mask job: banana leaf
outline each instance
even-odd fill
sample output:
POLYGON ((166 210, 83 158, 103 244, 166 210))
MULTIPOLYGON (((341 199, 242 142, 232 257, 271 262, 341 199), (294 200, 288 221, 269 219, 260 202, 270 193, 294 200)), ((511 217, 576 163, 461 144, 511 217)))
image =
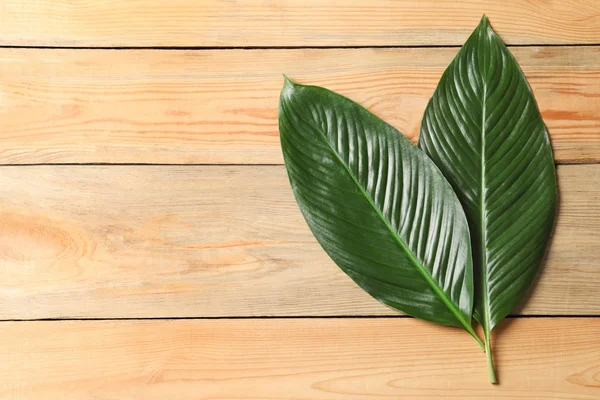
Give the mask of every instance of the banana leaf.
POLYGON ((543 258, 555 217, 557 191, 554 161, 547 131, 530 88, 520 68, 508 49, 492 29, 485 16, 445 71, 426 109, 422 122, 419 145, 433 160, 451 184, 463 205, 469 224, 472 242, 475 284, 475 303, 474 316, 483 327, 491 381, 496 382, 490 347, 490 332, 520 301, 530 285, 543 258))
POLYGON ((340 95, 320 87, 299 85, 286 78, 279 102, 279 130, 285 163, 292 189, 302 214, 315 237, 334 262, 363 289, 382 303, 416 317, 439 324, 462 327, 482 345, 471 326, 473 299, 472 261, 469 230, 465 214, 451 186, 431 160, 398 131, 356 103, 340 95))

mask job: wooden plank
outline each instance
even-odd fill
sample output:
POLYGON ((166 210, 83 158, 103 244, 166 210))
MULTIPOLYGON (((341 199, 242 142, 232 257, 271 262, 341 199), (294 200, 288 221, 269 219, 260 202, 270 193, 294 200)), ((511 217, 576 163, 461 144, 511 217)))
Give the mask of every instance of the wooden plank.
POLYGON ((206 0, 192 2, 188 0, 147 0, 74 2, 69 0, 6 0, 0 7, 0 44, 32 46, 211 46, 299 46, 458 45, 463 43, 485 12, 507 42, 513 44, 553 44, 600 43, 600 7, 596 0, 558 1, 548 0, 465 0, 458 2, 450 0, 373 0, 368 3, 358 0, 306 0, 299 2, 276 0, 266 2, 261 0, 237 1, 206 0))
MULTIPOLYGON (((398 315, 364 293, 336 267, 312 237, 294 201, 283 166, 29 166, 1 167, 0 180, 0 319, 15 319, 78 317, 182 317, 342 315, 398 315)), ((531 298, 518 313, 529 315, 600 315, 600 287, 597 283, 600 254, 600 165, 559 166, 560 207, 558 223, 547 262, 531 298)))
MULTIPOLYGON (((277 106, 283 71, 300 82, 323 85, 351 97, 367 107, 416 141, 424 108, 446 66, 456 54, 456 49, 247 50, 227 51, 113 51, 0 49, 0 133, 0 164, 39 163, 250 163, 261 164, 282 163, 277 124, 277 106)), ((551 134, 556 159, 560 163, 600 162, 600 47, 571 48, 567 47, 536 48, 512 48, 530 81, 551 134)))
POLYGON ((489 385, 484 355, 470 337, 461 330, 438 326, 413 319, 206 320, 170 321, 83 321, 2 323, 0 331, 0 398, 42 400, 118 399, 122 400, 205 399, 313 399, 317 400, 406 398, 413 399, 475 399, 592 400, 600 398, 598 375, 600 368, 600 319, 509 319, 498 327, 494 347, 500 385, 489 385))

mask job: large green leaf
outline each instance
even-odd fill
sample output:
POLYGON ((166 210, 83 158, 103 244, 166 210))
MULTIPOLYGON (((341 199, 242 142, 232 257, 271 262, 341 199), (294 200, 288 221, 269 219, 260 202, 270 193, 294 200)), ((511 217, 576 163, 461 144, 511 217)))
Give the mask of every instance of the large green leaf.
POLYGON ((294 195, 311 230, 328 255, 361 287, 382 303, 419 318, 441 324, 462 327, 476 337, 471 327, 471 318, 473 302, 472 265, 468 225, 464 212, 452 188, 432 161, 394 128, 351 100, 322 88, 295 84, 286 78, 281 94, 279 109, 279 128, 284 158, 294 195))
POLYGON ((466 212, 472 237, 475 281, 475 317, 483 326, 488 349, 490 332, 497 323, 510 313, 526 292, 543 257, 554 220, 557 194, 554 162, 547 132, 528 83, 510 52, 488 24, 487 18, 483 17, 479 25, 460 50, 443 75, 426 109, 422 123, 419 145, 434 161, 453 186, 466 212))

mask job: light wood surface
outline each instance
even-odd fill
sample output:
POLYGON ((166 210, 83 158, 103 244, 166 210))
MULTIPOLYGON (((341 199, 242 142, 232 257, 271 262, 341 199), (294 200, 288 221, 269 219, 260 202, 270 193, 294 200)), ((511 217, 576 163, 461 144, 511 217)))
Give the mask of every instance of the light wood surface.
MULTIPOLYGON (((236 163, 282 163, 277 124, 277 107, 283 72, 302 83, 322 85, 348 96, 362 104, 416 141, 423 111, 443 71, 456 53, 456 49, 427 49, 252 50, 206 51, 0 49, 0 133, 0 164, 39 163, 171 163, 175 164, 236 163)), ((550 133, 557 163, 599 162, 600 155, 600 47, 512 48, 531 84, 550 133)))
POLYGON ((332 400, 349 399, 463 399, 597 400, 600 396, 600 319, 514 319, 503 322, 497 329, 497 340, 493 339, 500 385, 488 384, 484 355, 469 335, 458 329, 442 327, 413 319, 200 320, 192 321, 80 321, 0 323, 0 397, 6 399, 62 399, 160 400, 265 399, 291 400, 304 399, 332 400))
POLYGON ((0 379, 0 400, 268 400, 465 399, 600 400, 600 0, 305 0, 197 0, 8 0, 0 2, 0 379), (311 235, 297 207, 283 167, 277 127, 277 106, 283 72, 301 83, 322 85, 356 100, 416 141, 423 110, 443 71, 484 13, 513 52, 531 85, 550 133, 559 177, 559 216, 547 258, 527 299, 494 332, 492 341, 500 386, 489 385, 484 355, 467 333, 405 317, 370 298, 334 265, 311 235))
POLYGON ((284 46, 461 45, 475 27, 483 14, 487 15, 508 44, 526 44, 600 43, 600 6, 597 0, 460 0, 372 0, 367 3, 360 0, 311 0, 295 1, 275 0, 265 1, 257 0, 235 1, 209 0, 196 1, 182 0, 75 1, 71 0, 4 0, 0 6, 0 45, 52 46, 284 46))
MULTIPOLYGON (((354 315, 398 315, 368 296, 337 268, 313 238, 296 205, 283 166, 21 166, 2 168, 0 179, 0 256, 0 303, 0 319, 86 317, 146 317, 354 315)), ((550 251, 538 284, 521 313, 543 315, 600 315, 600 287, 597 280, 600 260, 600 165, 559 166, 560 208, 558 222, 550 251)))

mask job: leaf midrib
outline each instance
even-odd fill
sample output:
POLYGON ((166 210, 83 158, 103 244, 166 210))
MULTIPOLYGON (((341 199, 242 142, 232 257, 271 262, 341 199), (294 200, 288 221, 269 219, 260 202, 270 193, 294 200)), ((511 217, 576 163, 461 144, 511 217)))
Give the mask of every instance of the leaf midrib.
POLYGON ((433 278, 425 268, 421 264, 412 252, 406 245, 402 239, 398 236, 396 232, 376 205, 370 195, 365 190, 358 180, 327 139, 327 135, 318 128, 313 124, 313 129, 319 132, 330 150, 334 155, 335 158, 351 178, 368 202, 379 218, 387 228, 391 235, 404 251, 416 268, 422 275, 436 294, 470 334, 472 331, 472 326, 464 320, 460 311, 454 305, 437 284, 433 278))
POLYGON ((487 226, 486 203, 486 196, 485 167, 486 163, 485 150, 487 99, 487 91, 485 57, 484 55, 483 70, 481 74, 483 78, 482 108, 481 127, 480 131, 481 137, 481 171, 480 218, 480 227, 481 231, 480 240, 480 280, 482 300, 482 317, 483 321, 481 321, 486 341, 489 336, 491 328, 490 325, 489 298, 487 255, 487 226))

